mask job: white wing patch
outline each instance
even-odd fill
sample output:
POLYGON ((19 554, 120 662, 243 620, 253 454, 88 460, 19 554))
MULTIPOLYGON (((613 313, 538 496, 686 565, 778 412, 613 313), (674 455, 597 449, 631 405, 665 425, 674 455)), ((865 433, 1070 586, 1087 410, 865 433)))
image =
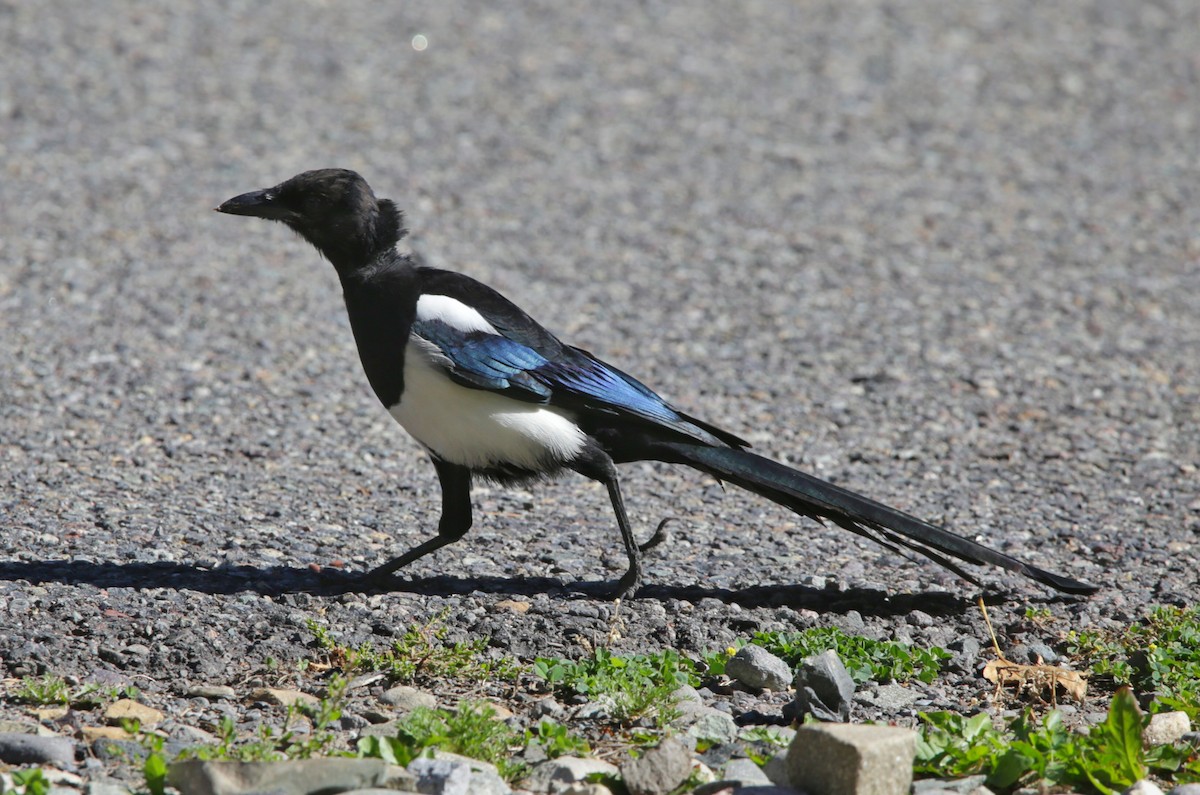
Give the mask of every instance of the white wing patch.
MULTIPOLYGON (((580 454, 587 439, 568 413, 556 408, 522 402, 496 393, 462 386, 452 381, 438 365, 444 358, 431 343, 415 338, 408 342, 405 353, 404 388, 400 402, 388 408, 390 414, 418 441, 447 462, 474 468, 510 465, 536 471, 549 466, 565 464, 580 454)), ((418 305, 419 317, 426 299, 439 299, 424 307, 446 310, 440 319, 461 329, 472 315, 486 325, 482 317, 465 305, 443 296, 421 296, 418 305)))
POLYGON ((462 332, 482 331, 493 334, 499 333, 478 311, 456 299, 443 295, 424 294, 419 297, 416 308, 418 321, 438 320, 462 332))

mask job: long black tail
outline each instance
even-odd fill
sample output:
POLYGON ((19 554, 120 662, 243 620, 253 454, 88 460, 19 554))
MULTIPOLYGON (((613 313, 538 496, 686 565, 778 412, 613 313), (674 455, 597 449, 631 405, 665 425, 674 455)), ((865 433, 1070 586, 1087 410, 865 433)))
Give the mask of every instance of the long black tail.
POLYGON ((681 442, 662 441, 654 445, 655 457, 668 462, 688 465, 762 496, 805 516, 827 520, 896 551, 901 547, 920 553, 977 585, 979 581, 947 556, 974 564, 993 564, 1028 577, 1062 592, 1087 595, 1097 591, 1098 587, 1040 569, 902 512, 796 470, 744 450, 681 442))

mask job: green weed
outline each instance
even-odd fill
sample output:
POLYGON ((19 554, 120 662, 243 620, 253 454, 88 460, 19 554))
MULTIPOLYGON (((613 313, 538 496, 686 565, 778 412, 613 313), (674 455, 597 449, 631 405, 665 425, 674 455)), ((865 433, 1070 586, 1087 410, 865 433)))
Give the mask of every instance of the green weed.
POLYGON ((650 720, 656 728, 663 728, 678 716, 674 692, 681 686, 698 682, 695 665, 671 649, 651 654, 616 655, 601 647, 591 657, 575 661, 553 658, 537 658, 532 670, 561 692, 586 696, 590 701, 603 705, 612 719, 624 725, 643 720, 650 720))
POLYGON ((856 683, 862 683, 870 680, 903 682, 915 679, 925 683, 932 682, 939 674, 943 662, 951 658, 952 654, 939 647, 922 648, 894 641, 878 641, 863 637, 850 635, 835 628, 818 627, 796 632, 756 632, 750 642, 762 647, 780 657, 794 668, 805 658, 831 649, 835 651, 856 683))
POLYGON ((524 763, 512 756, 522 746, 524 735, 495 717, 495 710, 485 703, 468 702, 461 704, 455 711, 417 707, 401 721, 394 737, 369 736, 359 739, 357 747, 361 756, 382 758, 392 764, 407 765, 428 749, 436 748, 494 764, 502 777, 510 781, 520 777, 526 770, 524 763))
POLYGON ((1194 721, 1200 718, 1200 608, 1155 607, 1147 619, 1119 633, 1105 633, 1089 631, 1070 632, 1067 637, 1067 654, 1084 661, 1090 669, 1093 679, 1110 677, 1115 685, 1131 685, 1137 692, 1152 696, 1148 707, 1151 712, 1182 710, 1194 721))
POLYGON ((181 759, 194 758, 203 760, 274 761, 311 758, 327 754, 336 738, 331 729, 341 717, 346 691, 346 680, 334 675, 327 684, 327 695, 312 706, 297 702, 289 705, 282 729, 278 731, 265 724, 260 725, 257 736, 252 739, 239 738, 233 720, 227 716, 223 717, 217 728, 218 743, 186 749, 180 755, 181 759), (302 732, 295 729, 302 717, 311 721, 311 730, 302 732))
POLYGON ((18 702, 37 706, 66 705, 71 701, 71 688, 61 676, 46 674, 40 677, 24 677, 16 686, 13 692, 13 699, 18 702))
POLYGON ((543 719, 534 727, 525 731, 526 744, 533 743, 541 746, 548 758, 552 759, 562 756, 584 756, 591 752, 590 745, 582 738, 570 731, 568 727, 554 721, 543 719))
POLYGON ((487 642, 485 637, 469 642, 445 643, 445 637, 449 629, 441 624, 447 614, 443 612, 425 624, 412 626, 389 648, 377 649, 369 642, 352 649, 338 643, 329 630, 310 620, 308 626, 320 648, 326 652, 333 664, 345 671, 383 671, 400 683, 437 682, 447 679, 470 680, 499 679, 512 680, 521 668, 515 661, 506 658, 495 660, 484 659, 487 642))
POLYGON ((37 767, 13 770, 8 772, 14 787, 11 791, 5 788, 4 795, 48 795, 51 785, 42 769, 37 767))
POLYGON ((1143 720, 1135 699, 1126 688, 1115 694, 1107 718, 1084 735, 1073 733, 1063 725, 1061 713, 1052 709, 1040 723, 1028 709, 1001 730, 996 729, 987 715, 983 713, 967 718, 951 712, 923 713, 914 772, 919 776, 954 778, 981 773, 987 775, 986 785, 993 790, 1006 792, 1022 787, 1035 785, 1042 789, 1061 787, 1094 791, 1107 795, 1124 790, 1153 771, 1161 775, 1173 775, 1181 782, 1200 775, 1200 767, 1185 752, 1166 745, 1145 751, 1142 744, 1143 720))

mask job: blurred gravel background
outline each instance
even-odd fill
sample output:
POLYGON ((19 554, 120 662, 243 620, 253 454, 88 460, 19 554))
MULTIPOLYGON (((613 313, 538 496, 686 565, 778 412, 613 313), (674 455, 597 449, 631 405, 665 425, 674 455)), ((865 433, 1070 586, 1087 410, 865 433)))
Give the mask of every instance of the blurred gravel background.
MULTIPOLYGON (((370 567, 432 533, 440 503, 433 468, 372 398, 357 360, 332 269, 287 229, 215 215, 217 202, 318 166, 352 167, 407 210, 412 246, 426 261, 488 281, 563 336, 642 378, 686 409, 750 438, 760 450, 1049 568, 1106 586, 1092 601, 1064 600, 995 570, 984 574, 1005 595, 995 613, 1003 636, 1028 604, 1050 606, 1061 626, 1106 626, 1135 619, 1154 603, 1195 601, 1200 533, 1200 5, 1190 2, 760 2, 603 4, 415 2, 17 2, 0 4, 0 676, 53 671, 91 679, 132 675, 147 693, 192 681, 233 682, 271 659, 288 663, 313 655, 305 622, 317 618, 348 642, 389 634, 449 607, 452 637, 488 636, 506 654, 569 653, 608 637, 612 606, 603 595, 625 564, 603 489, 575 478, 527 492, 476 489, 477 525, 466 541, 412 565, 413 587, 391 594, 322 594, 309 566, 370 567), (515 597, 532 605, 525 614, 495 607, 515 597)), ((712 649, 752 630, 829 623, 929 642, 984 636, 967 584, 693 475, 650 465, 627 468, 625 494, 644 533, 662 516, 677 516, 671 544, 651 558, 645 598, 624 606, 623 649, 712 649)))

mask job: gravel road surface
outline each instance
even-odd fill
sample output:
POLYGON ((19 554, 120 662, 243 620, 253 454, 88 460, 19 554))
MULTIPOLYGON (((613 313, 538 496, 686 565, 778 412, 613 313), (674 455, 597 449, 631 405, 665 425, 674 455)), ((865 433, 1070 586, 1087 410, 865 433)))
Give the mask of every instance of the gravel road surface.
POLYGON ((219 201, 319 166, 352 167, 406 210, 412 248, 430 264, 461 271, 495 286, 560 335, 643 379, 684 409, 750 439, 758 450, 1055 571, 1104 586, 1092 600, 1065 599, 997 570, 984 570, 1002 643, 1020 640, 1026 606, 1048 607, 1057 630, 1126 624, 1157 603, 1193 604, 1200 584, 1200 5, 1188 2, 762 2, 599 4, 421 2, 0 2, 0 677, 56 672, 88 681, 133 683, 168 707, 194 684, 239 685, 314 657, 310 619, 349 643, 385 638, 447 609, 452 639, 488 637, 496 655, 573 655, 614 638, 617 650, 716 649, 755 630, 831 624, 930 644, 985 637, 970 584, 691 473, 650 464, 625 468, 624 494, 642 533, 672 515, 671 542, 650 555, 643 597, 615 611, 605 595, 626 564, 603 488, 574 477, 526 491, 476 488, 476 526, 467 539, 409 567, 410 582, 394 593, 330 592, 313 568, 367 569, 432 534, 440 504, 434 469, 372 397, 358 362, 332 269, 288 230, 213 214, 219 201))

